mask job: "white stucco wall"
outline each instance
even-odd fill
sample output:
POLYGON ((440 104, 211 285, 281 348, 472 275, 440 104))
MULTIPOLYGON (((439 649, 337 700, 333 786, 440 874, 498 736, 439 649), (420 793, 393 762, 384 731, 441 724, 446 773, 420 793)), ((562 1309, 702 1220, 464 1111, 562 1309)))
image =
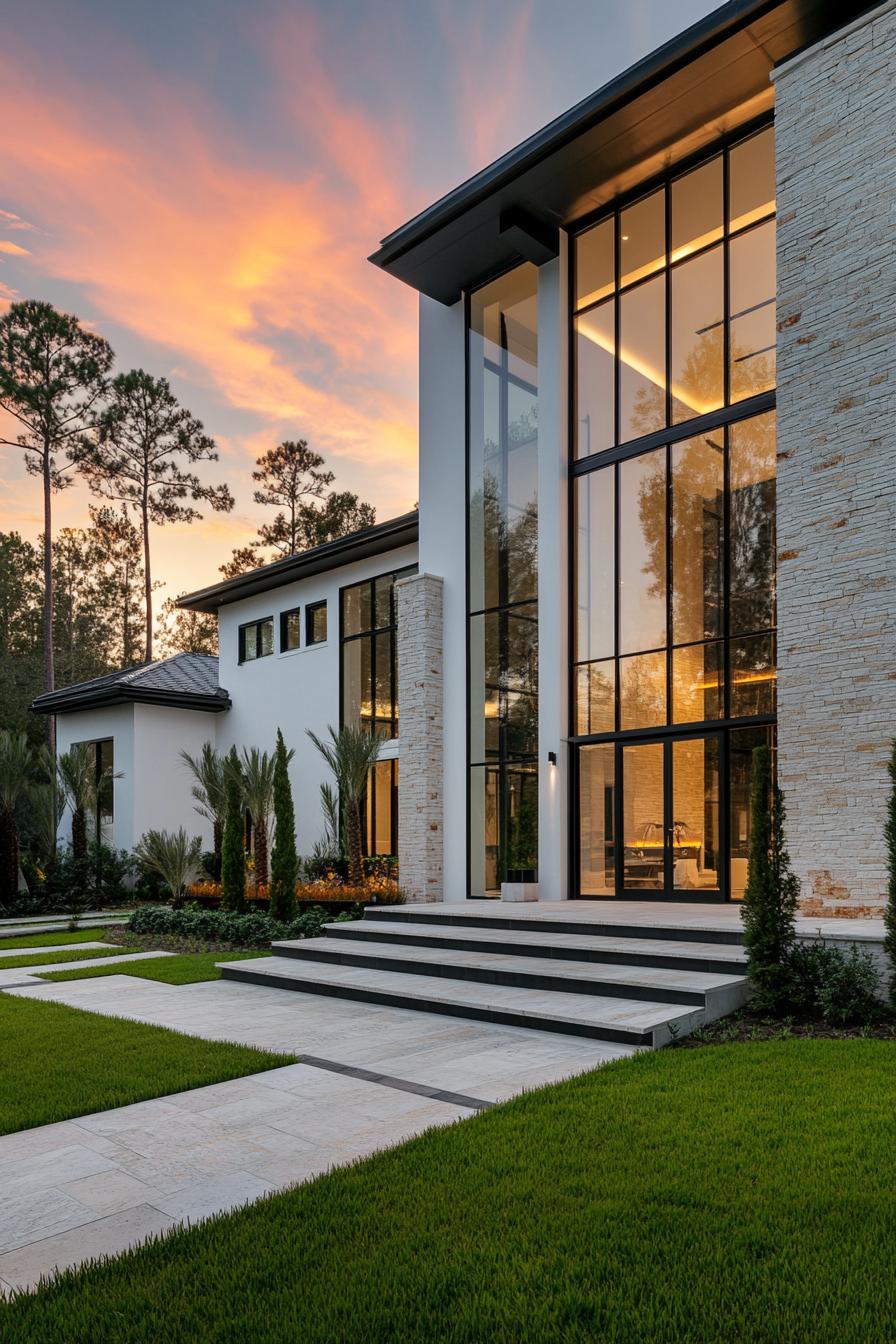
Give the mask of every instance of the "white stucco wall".
POLYGON ((200 835, 204 850, 212 847, 212 827, 196 810, 191 794, 193 778, 188 768, 179 757, 182 749, 197 757, 206 741, 216 743, 217 721, 223 716, 207 712, 142 704, 132 706, 134 730, 134 758, 137 764, 133 782, 133 843, 150 829, 176 831, 182 826, 190 836, 200 835))
POLYGON ((558 258, 539 268, 538 323, 539 450, 538 486, 539 708, 539 899, 555 901, 568 898, 568 670, 568 472, 569 450, 567 354, 568 304, 567 235, 561 231, 561 250, 558 258), (557 754, 556 767, 547 761, 550 751, 557 754))
POLYGON ((467 897, 467 827, 466 818, 467 750, 466 647, 467 636, 466 585, 466 453, 465 326, 463 301, 449 307, 423 296, 420 303, 420 571, 443 579, 443 761, 444 900, 461 901, 467 897))
MULTIPOLYGON (((324 832, 319 799, 320 784, 331 777, 323 760, 307 736, 307 727, 324 737, 328 724, 338 729, 340 722, 340 642, 339 589, 361 580, 397 570, 417 563, 417 546, 407 546, 222 607, 219 619, 219 684, 230 694, 233 708, 215 717, 217 749, 227 751, 232 745, 274 750, 277 727, 282 729, 287 746, 295 750, 291 773, 296 816, 297 846, 300 854, 307 854, 324 832), (241 624, 273 615, 275 654, 240 665, 237 633, 241 624), (328 637, 326 643, 305 647, 304 611, 308 604, 326 600, 328 609, 328 637), (302 648, 281 655, 279 651, 279 613, 297 607, 302 607, 302 648)), ((398 755, 397 741, 383 746, 381 760, 398 755)))
MULTIPOLYGON (((113 782, 113 829, 112 842, 114 848, 130 850, 134 842, 134 706, 129 704, 57 715, 57 753, 62 754, 75 744, 112 738, 114 770, 122 776, 113 782)), ((61 819, 58 833, 60 841, 69 842, 71 833, 70 816, 66 810, 61 819)))

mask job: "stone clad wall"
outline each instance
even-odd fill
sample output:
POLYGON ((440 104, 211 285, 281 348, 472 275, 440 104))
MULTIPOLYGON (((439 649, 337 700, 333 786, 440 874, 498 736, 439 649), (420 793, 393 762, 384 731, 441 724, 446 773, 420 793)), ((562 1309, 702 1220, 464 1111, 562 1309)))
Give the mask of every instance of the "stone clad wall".
MULTIPOLYGON (((398 799, 399 883, 410 901, 441 901, 443 897, 443 580, 425 573, 397 581, 395 588, 397 607, 397 646, 400 753, 398 799)), ((463 723, 455 731, 464 732, 463 723)))
POLYGON ((808 908, 880 906, 885 896, 884 810, 888 787, 886 760, 896 729, 896 110, 896 4, 891 2, 793 59, 776 73, 778 361, 779 735, 781 780, 787 799, 789 848, 808 908))

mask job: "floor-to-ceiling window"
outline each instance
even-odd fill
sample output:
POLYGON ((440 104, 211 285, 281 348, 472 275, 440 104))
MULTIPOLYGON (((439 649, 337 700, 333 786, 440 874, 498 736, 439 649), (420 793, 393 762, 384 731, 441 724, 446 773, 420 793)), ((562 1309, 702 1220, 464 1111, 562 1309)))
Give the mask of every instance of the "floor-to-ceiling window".
POLYGON ((773 129, 766 126, 721 145, 696 164, 613 209, 575 239, 574 288, 575 402, 573 736, 578 817, 577 895, 664 894, 686 899, 742 896, 749 842, 749 777, 753 746, 772 739, 775 717, 775 254, 773 129))
MULTIPOLYGON (((341 723, 390 740, 399 736, 398 680, 396 659, 397 627, 394 587, 396 580, 416 572, 415 565, 347 586, 340 591, 341 680, 341 723)), ((362 840, 367 856, 397 854, 397 807, 398 761, 389 759, 378 762, 371 771, 362 810, 362 840)))
POLYGON ((527 262, 471 294, 468 301, 468 478, 469 482, 468 557, 469 802, 468 817, 469 890, 473 897, 499 896, 502 882, 536 880, 538 859, 537 814, 538 651, 537 546, 538 392, 537 381, 537 268, 527 262))

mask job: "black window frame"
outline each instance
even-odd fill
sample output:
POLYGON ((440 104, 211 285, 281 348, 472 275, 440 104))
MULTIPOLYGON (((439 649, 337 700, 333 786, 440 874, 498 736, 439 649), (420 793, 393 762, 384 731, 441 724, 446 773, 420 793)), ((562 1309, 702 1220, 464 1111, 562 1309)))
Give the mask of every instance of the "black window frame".
MULTIPOLYGON (((729 155, 735 147, 775 125, 770 112, 713 141, 689 158, 660 173, 584 218, 570 234, 570 264, 568 270, 568 438, 570 453, 568 477, 568 740, 570 745, 568 826, 570 865, 569 896, 580 899, 581 854, 579 828, 580 748, 600 744, 612 745, 616 764, 613 838, 622 836, 622 789, 618 763, 625 743, 664 742, 717 734, 720 743, 721 815, 721 851, 726 855, 717 896, 689 895, 689 899, 731 902, 729 814, 731 805, 730 756, 732 734, 744 729, 766 730, 774 749, 778 712, 737 717, 731 716, 730 648, 737 638, 730 630, 729 540, 729 431, 753 418, 776 410, 777 387, 732 402, 730 379, 730 243, 777 219, 777 210, 732 231, 729 218, 729 155), (719 640, 693 641, 694 645, 717 642, 724 651, 724 705, 720 717, 699 722, 673 723, 669 669, 673 650, 687 645, 672 645, 670 555, 666 554, 666 643, 662 650, 667 661, 665 723, 653 727, 621 728, 619 697, 619 667, 624 658, 619 649, 619 464, 659 448, 666 452, 667 541, 671 496, 669 466, 674 445, 712 431, 721 432, 725 446, 724 509, 725 566, 723 628, 719 640), (603 732, 578 733, 577 678, 580 664, 577 660, 577 491, 580 478, 614 465, 615 630, 613 654, 608 660, 614 669, 614 729, 603 732), (719 409, 676 422, 672 417, 670 288, 673 270, 716 247, 724 248, 724 311, 723 404, 719 409), (577 450, 578 417, 577 396, 576 319, 605 300, 576 306, 576 238, 607 219, 615 220, 615 254, 614 297, 614 446, 579 457, 577 450), (665 279, 665 305, 666 427, 620 443, 620 296, 659 276, 665 279), (674 263, 669 252, 671 183, 719 155, 724 155, 722 236, 674 263), (620 284, 620 218, 623 210, 660 188, 665 189, 665 263, 661 269, 623 288, 620 284)), ((622 884, 622 864, 616 863, 616 899, 628 899, 622 884)), ((772 639, 777 663, 777 623, 759 633, 772 639)), ((671 899, 663 891, 650 892, 650 899, 671 899)))
MULTIPOLYGON (((399 719, 397 685, 397 616, 394 591, 395 583, 400 579, 416 574, 418 570, 416 563, 396 570, 391 570, 342 586, 339 591, 339 634, 340 652, 339 675, 340 725, 345 726, 345 651, 348 645, 367 640, 370 645, 370 678, 371 706, 375 705, 377 667, 376 656, 377 638, 385 634, 390 635, 390 730, 386 740, 396 740, 399 736, 399 719), (345 607, 348 593, 364 587, 369 589, 371 625, 350 634, 345 633, 345 607), (376 625, 376 585, 384 580, 391 580, 389 622, 384 625, 376 625)), ((375 726, 373 716, 370 727, 373 733, 375 726)))
POLYGON ((238 629, 238 664, 242 665, 249 662, 254 662, 274 654, 274 615, 272 614, 241 624, 238 629), (269 623, 271 627, 271 648, 269 653, 262 653, 261 627, 269 623), (256 652, 253 658, 246 658, 246 632, 254 628, 256 632, 255 636, 256 652))
POLYGON ((302 647, 301 639, 302 629, 301 614, 302 610, 301 605, 280 612, 280 632, 279 653, 295 652, 302 647), (297 617, 297 643, 292 646, 288 645, 286 640, 289 619, 292 615, 297 617))
POLYGON ((307 603, 305 607, 305 648, 323 645, 328 642, 329 626, 327 609, 328 605, 327 599, 323 599, 311 603, 307 603), (315 638, 314 623, 316 614, 323 609, 325 616, 326 628, 322 638, 315 638))

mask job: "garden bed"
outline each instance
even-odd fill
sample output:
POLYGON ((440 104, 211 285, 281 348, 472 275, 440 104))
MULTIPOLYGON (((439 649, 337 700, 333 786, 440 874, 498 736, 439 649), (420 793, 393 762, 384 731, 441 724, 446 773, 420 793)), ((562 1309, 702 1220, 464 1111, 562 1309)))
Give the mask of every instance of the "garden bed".
POLYGON ((867 1023, 838 1026, 820 1018, 812 1020, 799 1020, 787 1017, 775 1018, 750 1012, 746 1010, 718 1020, 675 1042, 674 1048, 691 1048, 732 1044, 791 1040, 832 1040, 871 1039, 887 1041, 896 1041, 896 1015, 882 1005, 880 1015, 867 1023))

